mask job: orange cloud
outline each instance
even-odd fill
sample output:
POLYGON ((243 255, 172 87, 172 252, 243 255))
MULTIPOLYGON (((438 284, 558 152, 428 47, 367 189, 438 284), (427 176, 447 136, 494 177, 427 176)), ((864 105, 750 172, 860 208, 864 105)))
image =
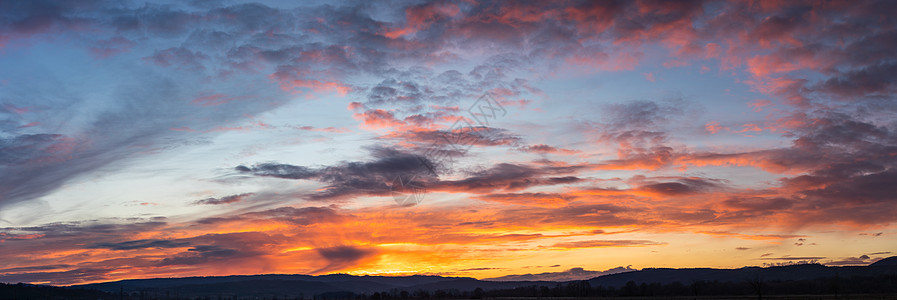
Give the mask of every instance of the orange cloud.
POLYGON ((806 237, 805 235, 776 234, 746 234, 723 231, 701 231, 696 233, 711 235, 713 236, 726 237, 733 237, 741 239, 752 240, 781 240, 786 239, 806 237))

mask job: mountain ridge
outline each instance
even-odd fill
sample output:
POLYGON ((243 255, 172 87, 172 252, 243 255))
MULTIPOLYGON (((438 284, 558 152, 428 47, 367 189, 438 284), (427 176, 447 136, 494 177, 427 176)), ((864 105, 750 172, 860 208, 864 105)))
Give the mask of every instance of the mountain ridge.
POLYGON ((364 295, 402 291, 411 292, 462 291, 485 290, 511 290, 535 286, 554 287, 579 282, 587 282, 592 287, 622 288, 633 283, 672 284, 677 282, 686 285, 704 281, 745 283, 746 282, 812 280, 820 278, 848 278, 860 276, 897 276, 897 255, 866 266, 826 266, 818 264, 807 264, 766 267, 744 267, 736 269, 698 268, 648 268, 599 276, 586 280, 558 281, 509 281, 483 280, 467 277, 453 277, 430 275, 391 276, 335 274, 322 275, 280 274, 213 276, 201 276, 174 278, 131 279, 108 282, 69 286, 69 288, 92 289, 109 293, 128 292, 162 292, 188 296, 199 296, 215 294, 238 295, 304 295, 308 296, 341 293, 364 295))

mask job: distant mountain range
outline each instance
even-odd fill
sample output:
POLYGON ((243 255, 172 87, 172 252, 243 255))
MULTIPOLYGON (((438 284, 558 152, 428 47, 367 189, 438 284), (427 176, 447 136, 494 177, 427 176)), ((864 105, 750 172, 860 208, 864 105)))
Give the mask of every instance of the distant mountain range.
MULTIPOLYGON (((508 277, 498 278, 502 281, 457 277, 427 276, 421 275, 396 277, 378 276, 357 276, 341 274, 315 276, 307 275, 258 275, 141 279, 79 285, 70 288, 91 289, 117 294, 121 291, 127 294, 141 293, 187 297, 223 295, 232 297, 285 296, 310 298, 323 295, 371 295, 375 293, 394 294, 405 291, 411 295, 415 293, 455 293, 470 292, 479 288, 484 291, 521 289, 527 287, 543 286, 548 288, 557 287, 580 281, 508 281, 508 277)), ((677 284, 687 285, 702 281, 744 283, 754 281, 766 282, 812 280, 823 278, 850 278, 858 276, 897 276, 897 256, 881 260, 868 266, 829 267, 817 264, 810 264, 772 267, 747 267, 736 269, 693 268, 687 269, 652 268, 599 276, 588 280, 589 287, 620 288, 634 283, 677 284)))
POLYGON ((121 289, 126 292, 141 291, 150 291, 190 297, 221 294, 245 296, 260 295, 289 295, 293 297, 301 295, 310 297, 314 295, 345 292, 370 295, 377 292, 404 291, 412 292, 421 290, 431 292, 439 290, 470 291, 480 287, 485 290, 508 289, 525 286, 538 285, 555 286, 558 282, 544 281, 486 281, 463 277, 451 277, 416 275, 412 276, 357 276, 340 274, 314 276, 308 275, 252 275, 150 279, 125 280, 112 282, 72 286, 74 288, 93 289, 117 294, 121 289))
POLYGON ((667 284, 677 282, 688 284, 699 281, 744 282, 760 280, 765 281, 811 280, 826 277, 834 277, 849 278, 859 276, 873 276, 897 274, 897 257, 889 257, 887 261, 883 260, 868 266, 855 266, 829 267, 818 264, 806 264, 763 268, 759 267, 747 267, 735 269, 692 268, 688 269, 650 268, 638 271, 614 274, 597 277, 589 280, 590 285, 595 286, 620 287, 631 281, 638 283, 642 282, 667 284))

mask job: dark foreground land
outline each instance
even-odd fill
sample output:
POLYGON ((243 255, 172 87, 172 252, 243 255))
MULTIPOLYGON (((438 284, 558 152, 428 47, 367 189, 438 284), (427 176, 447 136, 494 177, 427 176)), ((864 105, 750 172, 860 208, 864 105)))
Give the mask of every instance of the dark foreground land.
POLYGON ((0 284, 0 299, 117 299, 121 300, 178 299, 280 299, 345 300, 419 300, 478 299, 534 300, 591 299, 875 299, 897 299, 897 257, 892 257, 868 266, 844 267, 829 267, 817 264, 782 266, 765 268, 749 267, 734 269, 666 269, 658 268, 601 276, 590 279, 564 282, 540 281, 490 281, 459 277, 421 276, 388 277, 384 276, 357 276, 338 274, 316 276, 304 275, 260 275, 141 279, 62 287, 21 284, 0 284))
MULTIPOLYGON (((623 300, 656 300, 660 299, 679 300, 756 300, 759 298, 755 295, 743 295, 741 296, 665 296, 643 297, 616 297, 612 298, 602 297, 584 297, 568 298, 564 297, 556 298, 509 297, 503 297, 493 298, 497 300, 596 300, 616 299, 623 300)), ((816 300, 881 300, 887 299, 890 300, 897 299, 897 295, 891 294, 859 294, 855 295, 779 295, 763 296, 762 299, 777 300, 807 300, 811 299, 816 300)))

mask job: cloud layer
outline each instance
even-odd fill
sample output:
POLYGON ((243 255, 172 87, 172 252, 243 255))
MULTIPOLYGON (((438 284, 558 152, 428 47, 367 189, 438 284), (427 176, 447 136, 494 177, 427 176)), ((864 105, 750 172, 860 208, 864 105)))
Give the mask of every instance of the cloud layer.
POLYGON ((897 129, 894 80, 897 36, 894 2, 590 1, 520 3, 451 1, 373 3, 285 4, 242 2, 71 2, 42 0, 0 2, 0 214, 0 281, 69 284, 129 278, 258 273, 443 274, 486 278, 563 280, 626 270, 618 262, 644 267, 740 266, 812 261, 835 265, 869 264, 893 252, 897 203, 897 129), (413 187, 424 202, 395 203, 413 187), (847 250, 837 246, 847 238, 859 248, 847 250), (582 264, 584 258, 601 256, 609 259, 582 264))

